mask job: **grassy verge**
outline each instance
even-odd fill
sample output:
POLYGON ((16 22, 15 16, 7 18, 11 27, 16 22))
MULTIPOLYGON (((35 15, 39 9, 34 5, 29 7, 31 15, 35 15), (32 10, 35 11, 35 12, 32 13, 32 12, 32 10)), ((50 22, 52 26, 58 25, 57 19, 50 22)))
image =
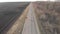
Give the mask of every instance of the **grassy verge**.
MULTIPOLYGON (((34 8, 35 14, 37 21, 38 26, 41 34, 44 34, 42 26, 39 19, 40 14, 37 10, 37 8, 34 8)), ((33 5, 33 7, 34 7, 34 6, 33 5)))
POLYGON ((29 9, 29 5, 24 11, 22 14, 13 25, 8 31, 6 34, 21 34, 24 24, 26 17, 27 14, 29 9))

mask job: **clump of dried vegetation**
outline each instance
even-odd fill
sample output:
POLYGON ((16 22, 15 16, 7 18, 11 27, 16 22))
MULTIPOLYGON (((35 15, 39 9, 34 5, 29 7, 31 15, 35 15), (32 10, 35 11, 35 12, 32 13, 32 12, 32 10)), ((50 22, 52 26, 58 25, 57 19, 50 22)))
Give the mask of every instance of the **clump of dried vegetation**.
POLYGON ((37 19, 39 27, 42 31, 44 34, 60 34, 60 2, 37 2, 33 3, 33 5, 34 6, 37 19), (41 28, 42 26, 42 30, 41 28))

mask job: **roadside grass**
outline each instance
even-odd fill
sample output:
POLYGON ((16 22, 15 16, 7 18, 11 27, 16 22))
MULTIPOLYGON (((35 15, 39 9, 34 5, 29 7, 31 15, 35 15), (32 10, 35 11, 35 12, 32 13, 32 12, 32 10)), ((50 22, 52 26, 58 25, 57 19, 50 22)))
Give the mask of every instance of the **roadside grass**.
POLYGON ((34 9, 36 18, 37 19, 37 23, 39 28, 40 33, 43 34, 44 34, 42 30, 43 30, 42 26, 40 22, 39 18, 41 14, 40 13, 37 9, 37 8, 34 7, 34 6, 33 4, 34 9))
POLYGON ((35 13, 37 21, 38 26, 41 34, 43 34, 42 29, 41 23, 40 23, 39 19, 39 15, 35 9, 35 13))
POLYGON ((29 4, 22 14, 13 25, 8 31, 7 34, 21 34, 22 32, 25 20, 29 9, 29 4))

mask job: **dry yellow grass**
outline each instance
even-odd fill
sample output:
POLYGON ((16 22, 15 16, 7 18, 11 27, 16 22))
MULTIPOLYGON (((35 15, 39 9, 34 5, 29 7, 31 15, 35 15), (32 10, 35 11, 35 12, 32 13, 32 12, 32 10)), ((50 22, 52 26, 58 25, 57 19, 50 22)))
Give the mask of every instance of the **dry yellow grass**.
POLYGON ((22 14, 13 25, 8 31, 6 34, 21 34, 23 27, 26 17, 27 14, 29 9, 29 5, 24 11, 22 14))

